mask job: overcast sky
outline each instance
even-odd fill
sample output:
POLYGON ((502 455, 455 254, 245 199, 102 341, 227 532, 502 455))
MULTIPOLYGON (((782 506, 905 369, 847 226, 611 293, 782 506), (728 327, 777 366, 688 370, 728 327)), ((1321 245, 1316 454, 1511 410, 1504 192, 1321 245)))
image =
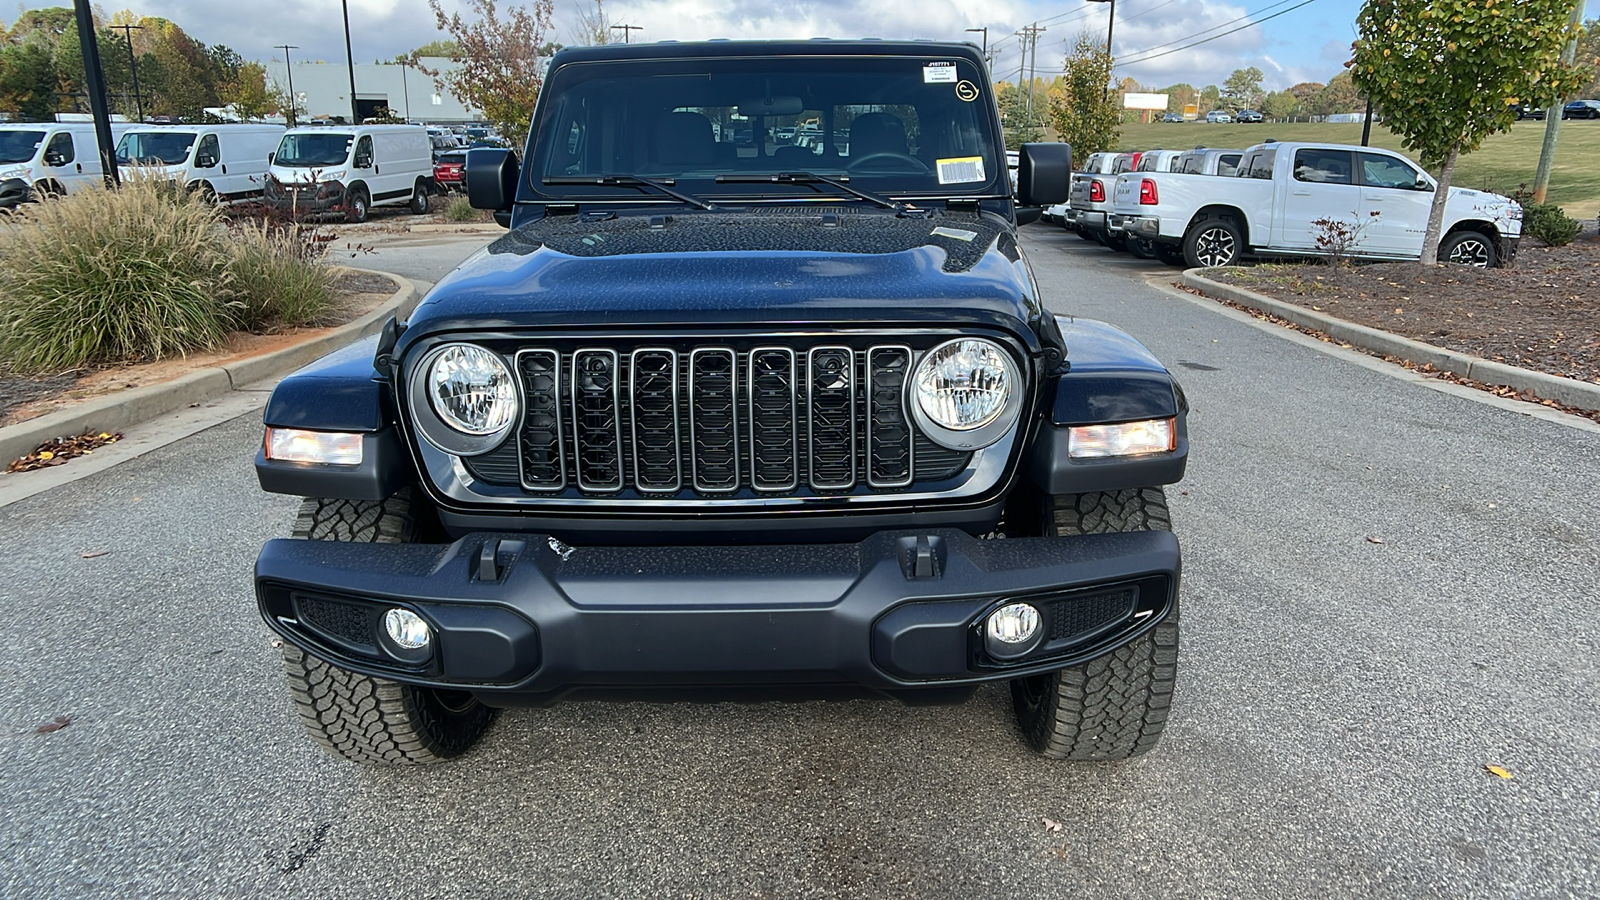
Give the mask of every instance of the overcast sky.
MULTIPOLYGON (((1103 40, 1110 4, 1082 0, 640 0, 609 0, 604 7, 613 22, 642 26, 634 40, 694 40, 716 38, 876 37, 982 41, 963 29, 988 27, 997 77, 1014 81, 1021 55, 1016 30, 1037 21, 1045 30, 1038 39, 1037 64, 1040 75, 1059 70, 1066 44, 1084 30, 1103 40)), ((1265 74, 1265 86, 1272 90, 1303 81, 1325 81, 1340 70, 1348 56, 1360 0, 1314 0, 1295 10, 1304 0, 1255 0, 1245 3, 1222 0, 1122 0, 1116 3, 1115 53, 1122 62, 1116 73, 1156 87, 1184 80, 1199 86, 1219 84, 1236 68, 1255 66, 1265 74), (1141 58, 1221 33, 1280 12, 1276 17, 1202 45, 1137 62, 1141 58)), ((339 8, 332 0, 276 0, 266 7, 213 0, 136 0, 125 5, 138 14, 166 17, 206 44, 225 44, 250 59, 282 58, 274 44, 298 44, 293 58, 343 63, 345 55, 339 8)), ((355 61, 388 59, 441 36, 425 0, 348 0, 355 61)), ((555 41, 572 43, 577 0, 556 0, 555 41)), ((1587 18, 1600 17, 1600 0, 1588 0, 1587 18)), ((100 4, 109 12, 123 6, 113 1, 100 4)))

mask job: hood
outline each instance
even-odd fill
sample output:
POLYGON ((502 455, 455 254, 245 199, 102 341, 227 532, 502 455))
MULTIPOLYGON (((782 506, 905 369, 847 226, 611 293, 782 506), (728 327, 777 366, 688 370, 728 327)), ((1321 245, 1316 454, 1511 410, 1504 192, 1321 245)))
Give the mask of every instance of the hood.
POLYGON ((694 326, 847 323, 880 326, 965 323, 1003 328, 1032 343, 1030 327, 1042 314, 1008 223, 987 214, 934 211, 925 218, 900 217, 891 212, 845 208, 823 212, 813 207, 622 216, 605 220, 568 216, 548 217, 523 225, 478 252, 439 283, 412 315, 406 337, 443 331, 562 327, 694 326))

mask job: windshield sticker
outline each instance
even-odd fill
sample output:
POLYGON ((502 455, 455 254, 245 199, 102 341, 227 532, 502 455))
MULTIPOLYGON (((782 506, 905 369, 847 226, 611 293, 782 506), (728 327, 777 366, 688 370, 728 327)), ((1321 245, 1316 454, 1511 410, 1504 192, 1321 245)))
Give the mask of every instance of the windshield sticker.
POLYGON ((983 182, 987 180, 982 157, 936 159, 938 179, 940 184, 983 182))
POLYGON ((971 81, 962 80, 957 84, 955 89, 957 98, 965 102, 973 102, 979 95, 978 88, 971 81))
POLYGON ((956 63, 947 61, 930 63, 923 67, 924 83, 932 84, 937 83, 955 83, 957 79, 956 63))
POLYGON ((933 229, 930 234, 934 236, 938 236, 950 238, 967 242, 970 242, 977 237, 977 232, 940 226, 933 229))

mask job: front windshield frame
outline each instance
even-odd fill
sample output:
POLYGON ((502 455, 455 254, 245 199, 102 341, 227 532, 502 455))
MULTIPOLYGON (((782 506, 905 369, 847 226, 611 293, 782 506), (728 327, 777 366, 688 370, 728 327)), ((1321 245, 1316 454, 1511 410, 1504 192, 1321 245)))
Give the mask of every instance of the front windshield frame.
POLYGON ((660 194, 618 185, 599 186, 601 179, 632 175, 657 179, 701 198, 722 200, 854 201, 827 186, 764 181, 756 176, 809 172, 843 180, 860 189, 899 199, 1007 199, 1011 197, 998 114, 987 77, 979 61, 951 48, 928 47, 916 53, 734 56, 578 61, 563 64, 549 75, 534 129, 536 146, 522 174, 535 202, 674 203, 660 194), (691 130, 704 133, 709 126, 715 163, 694 144, 697 162, 672 163, 630 158, 657 154, 659 144, 626 137, 613 142, 614 153, 584 156, 589 131, 625 134, 628 126, 686 114, 700 117, 691 130), (906 148, 850 167, 852 126, 873 113, 877 143, 906 148), (747 115, 739 83, 765 83, 765 96, 790 100, 780 115, 747 115), (978 160, 978 165, 959 168, 965 160, 978 160))
POLYGON ((341 131, 323 131, 286 132, 281 139, 274 157, 274 165, 289 168, 326 168, 346 165, 354 146, 356 137, 355 132, 341 131), (342 154, 334 158, 329 148, 337 145, 339 138, 344 141, 342 154), (303 156, 301 152, 316 154, 312 156, 303 156), (295 146, 295 153, 288 152, 291 146, 295 146))
POLYGON ((16 165, 30 162, 36 157, 47 136, 46 130, 16 129, 0 129, 0 165, 16 165), (26 155, 19 155, 24 147, 28 148, 26 155))
POLYGON ((145 165, 181 165, 188 161, 199 141, 200 134, 195 131, 130 131, 122 135, 115 148, 115 158, 118 166, 145 165), (141 148, 136 157, 131 155, 131 144, 145 142, 145 139, 156 146, 147 152, 141 148), (181 151, 172 151, 172 147, 178 146, 183 141, 181 151))

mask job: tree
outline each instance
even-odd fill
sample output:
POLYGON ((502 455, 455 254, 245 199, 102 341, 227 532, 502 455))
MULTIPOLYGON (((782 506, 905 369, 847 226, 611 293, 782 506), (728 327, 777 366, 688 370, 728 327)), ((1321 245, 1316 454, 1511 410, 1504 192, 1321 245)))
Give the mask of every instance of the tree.
POLYGON ((1261 103, 1261 110, 1266 116, 1276 120, 1286 120, 1294 118, 1302 112, 1301 102, 1290 92, 1285 90, 1268 93, 1261 103))
POLYGON ((1354 84, 1384 106, 1389 129, 1400 136, 1405 147, 1417 153, 1425 166, 1438 168, 1439 174, 1423 244, 1422 263, 1435 264, 1445 201, 1459 155, 1476 149, 1487 136, 1510 130, 1515 118, 1509 98, 1546 104, 1582 86, 1587 76, 1576 66, 1564 66, 1559 58, 1572 32, 1567 20, 1572 0, 1369 0, 1358 17, 1358 34, 1350 70, 1354 84))
POLYGON ((1199 109, 1202 114, 1209 111, 1217 109, 1221 106, 1221 91, 1216 85, 1207 85, 1201 90, 1200 95, 1199 109))
POLYGON ((1091 153, 1112 149, 1119 137, 1121 111, 1117 102, 1107 95, 1106 87, 1110 80, 1113 60, 1100 41, 1086 32, 1080 32, 1069 55, 1064 60, 1062 76, 1047 94, 1049 116, 1060 139, 1071 145, 1075 156, 1082 158, 1091 153))
POLYGON ((1579 43, 1576 59, 1576 64, 1587 69, 1590 81, 1579 92, 1588 97, 1600 96, 1600 18, 1584 21, 1584 31, 1579 43))
POLYGON ((7 46, 0 53, 0 107, 14 111, 17 121, 51 121, 57 108, 56 90, 58 81, 51 52, 45 44, 35 42, 7 46))
POLYGON ((608 44, 611 40, 611 29, 612 21, 603 8, 603 0, 593 0, 593 10, 590 9, 587 0, 580 0, 576 5, 577 23, 571 30, 573 44, 579 46, 608 44))
POLYGON ((1322 116, 1333 114, 1357 112, 1364 105, 1364 97, 1352 80, 1351 73, 1347 71, 1338 74, 1319 90, 1313 99, 1311 105, 1312 114, 1322 116))
POLYGON ((222 88, 221 97, 224 103, 232 106, 235 114, 245 121, 257 120, 270 113, 278 110, 281 97, 275 95, 267 86, 265 66, 254 62, 241 62, 232 80, 222 88))
POLYGON ((460 46, 456 41, 436 40, 418 47, 409 54, 404 54, 396 58, 396 63, 409 63, 412 58, 427 57, 449 58, 460 55, 461 51, 460 46))
POLYGON ((1037 108, 1033 118, 1029 119, 1023 89, 1008 82, 1003 82, 996 86, 997 103, 999 107, 1007 149, 1019 149, 1021 144, 1042 140, 1044 132, 1037 108))
POLYGON ((1252 109, 1256 107, 1262 92, 1261 85, 1264 75, 1256 66, 1242 69, 1236 69, 1225 81, 1222 92, 1225 106, 1233 110, 1252 109))
POLYGON ((464 21, 459 13, 445 14, 439 0, 428 0, 440 30, 447 32, 460 51, 449 58, 459 66, 449 71, 428 68, 414 53, 408 63, 478 110, 507 138, 515 142, 528 134, 533 110, 542 86, 544 61, 538 52, 552 26, 553 0, 533 0, 533 7, 508 6, 503 19, 495 0, 470 0, 471 11, 476 14, 476 21, 464 21))

